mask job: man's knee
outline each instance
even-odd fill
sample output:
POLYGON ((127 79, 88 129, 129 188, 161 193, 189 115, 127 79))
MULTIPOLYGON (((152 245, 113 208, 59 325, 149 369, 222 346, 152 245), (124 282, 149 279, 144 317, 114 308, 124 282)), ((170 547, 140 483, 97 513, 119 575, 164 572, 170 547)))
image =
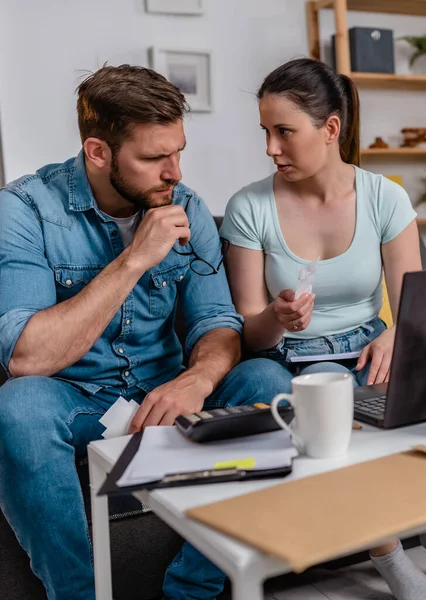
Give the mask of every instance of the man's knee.
POLYGON ((57 403, 58 391, 55 380, 47 377, 35 376, 26 376, 7 381, 0 389, 0 438, 4 440, 11 437, 20 437, 20 442, 30 436, 32 431, 40 431, 40 427, 44 427, 52 420, 55 399, 57 403))
POLYGON ((264 358, 256 358, 245 361, 234 367, 232 372, 234 377, 238 379, 240 385, 258 395, 259 397, 258 401, 269 403, 276 394, 281 393, 286 393, 291 391, 291 380, 292 376, 288 370, 278 363, 272 360, 264 358))

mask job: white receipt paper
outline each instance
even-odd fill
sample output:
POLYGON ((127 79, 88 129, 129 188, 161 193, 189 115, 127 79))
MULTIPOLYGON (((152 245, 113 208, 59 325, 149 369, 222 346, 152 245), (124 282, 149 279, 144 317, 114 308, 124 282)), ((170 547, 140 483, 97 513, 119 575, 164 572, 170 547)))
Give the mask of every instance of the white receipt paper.
POLYGON ((312 293, 315 280, 318 261, 320 260, 320 256, 318 258, 307 265, 303 266, 299 269, 298 278, 298 282, 296 290, 294 299, 296 300, 305 293, 312 293))
POLYGON ((131 421, 139 406, 134 400, 127 401, 126 399, 121 396, 117 400, 98 421, 107 428, 102 434, 105 439, 127 435, 131 421))
POLYGON ((235 461, 249 457, 254 459, 256 469, 280 468, 291 464, 291 459, 298 454, 292 443, 291 438, 287 432, 282 430, 250 436, 200 444, 195 443, 186 438, 173 426, 146 427, 143 434, 140 446, 121 478, 117 482, 117 486, 136 485, 163 479, 165 475, 209 469, 213 469, 218 462, 235 461))

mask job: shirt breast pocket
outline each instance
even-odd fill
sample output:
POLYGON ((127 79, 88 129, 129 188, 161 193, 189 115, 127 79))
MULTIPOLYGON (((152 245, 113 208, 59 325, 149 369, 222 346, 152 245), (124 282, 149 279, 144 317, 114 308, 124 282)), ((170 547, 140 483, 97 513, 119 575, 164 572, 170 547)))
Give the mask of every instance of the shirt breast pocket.
POLYGON ((54 267, 57 299, 58 303, 68 299, 76 295, 77 294, 100 273, 104 266, 100 265, 85 265, 81 266, 73 265, 58 265, 54 267))
POLYGON ((178 290, 178 286, 183 280, 188 269, 188 265, 180 265, 156 273, 152 273, 150 278, 149 305, 150 314, 157 316, 167 316, 171 314, 175 306, 178 290))

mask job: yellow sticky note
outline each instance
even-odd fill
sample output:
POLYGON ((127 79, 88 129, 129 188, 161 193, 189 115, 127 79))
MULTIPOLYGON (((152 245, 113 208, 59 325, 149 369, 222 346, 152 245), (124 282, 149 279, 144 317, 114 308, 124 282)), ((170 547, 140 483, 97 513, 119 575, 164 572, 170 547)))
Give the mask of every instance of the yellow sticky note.
POLYGON ((231 468, 244 469, 252 469, 255 467, 256 463, 255 459, 251 457, 252 458, 238 459, 227 461, 218 462, 214 464, 214 469, 227 469, 231 468))

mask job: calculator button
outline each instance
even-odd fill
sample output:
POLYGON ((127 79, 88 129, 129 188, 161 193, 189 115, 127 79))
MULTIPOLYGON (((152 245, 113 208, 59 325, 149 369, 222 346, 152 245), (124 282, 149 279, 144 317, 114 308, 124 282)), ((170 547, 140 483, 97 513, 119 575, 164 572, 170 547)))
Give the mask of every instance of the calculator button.
POLYGON ((200 421, 201 419, 200 417, 194 414, 189 414, 184 416, 186 419, 192 423, 196 423, 200 421))
POLYGON ((202 411, 195 414, 201 418, 206 419, 214 418, 213 417, 213 416, 210 412, 204 411, 202 411))
POLYGON ((241 412, 240 408, 239 407, 235 407, 231 406, 226 408, 227 412, 233 414, 240 414, 241 412))
POLYGON ((223 416, 227 416, 229 415, 229 411, 222 408, 218 408, 220 409, 214 409, 210 411, 210 414, 214 415, 223 416))

